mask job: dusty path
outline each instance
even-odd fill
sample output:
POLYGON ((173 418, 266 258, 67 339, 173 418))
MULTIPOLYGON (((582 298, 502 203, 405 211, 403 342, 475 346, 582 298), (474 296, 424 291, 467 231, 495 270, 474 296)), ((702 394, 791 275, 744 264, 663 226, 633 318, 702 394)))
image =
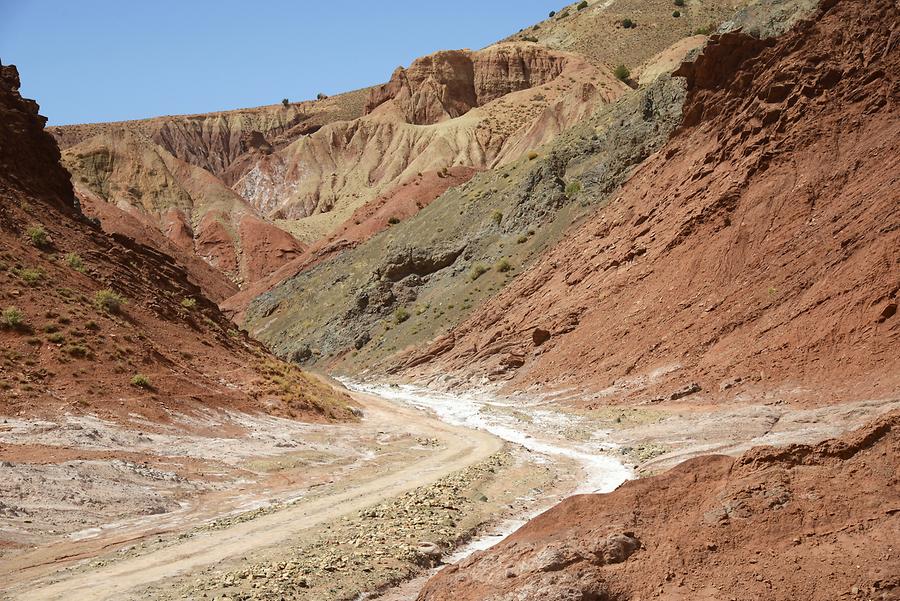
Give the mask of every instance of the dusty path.
POLYGON ((350 514, 375 503, 428 483, 483 460, 501 449, 503 442, 490 434, 447 424, 414 409, 391 403, 370 395, 356 395, 367 411, 366 427, 396 429, 400 424, 413 435, 438 438, 444 447, 414 464, 399 458, 392 471, 371 476, 356 473, 355 480, 307 501, 303 500, 285 509, 219 530, 199 533, 190 538, 136 557, 130 557, 90 570, 61 575, 61 579, 17 583, 8 593, 10 599, 24 600, 117 599, 127 598, 139 588, 145 587, 246 555, 253 551, 285 542, 322 523, 350 514))

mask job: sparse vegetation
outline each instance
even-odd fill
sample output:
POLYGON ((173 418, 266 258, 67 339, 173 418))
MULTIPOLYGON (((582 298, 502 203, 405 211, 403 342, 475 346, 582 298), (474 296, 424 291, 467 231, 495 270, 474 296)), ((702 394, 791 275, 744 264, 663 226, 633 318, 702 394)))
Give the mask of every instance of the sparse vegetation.
POLYGON ((500 210, 496 210, 492 212, 491 218, 492 222, 496 225, 498 225, 502 222, 503 218, 503 214, 500 210))
POLYGON ((187 297, 180 302, 181 307, 190 311, 193 311, 196 307, 197 302, 195 298, 187 297))
POLYGON ((147 390, 151 390, 153 387, 150 379, 148 376, 139 373, 133 376, 130 381, 131 385, 140 388, 147 390))
POLYGON ((673 10, 672 16, 676 18, 680 17, 681 15, 680 11, 676 10, 674 12, 673 10))
POLYGON ((94 296, 93 303, 96 308, 113 314, 119 314, 126 303, 125 299, 110 289, 104 289, 97 292, 94 296))
POLYGON ((710 26, 701 26, 703 27, 698 27, 694 32, 695 35, 710 35, 714 29, 710 26))
POLYGON ((626 29, 629 29, 637 27, 637 25, 634 21, 629 18, 624 18, 621 22, 621 26, 626 29))
POLYGON ((509 271, 512 269, 512 265, 505 257, 496 263, 494 267, 497 272, 504 273, 509 271))
POLYGON ((394 313, 394 319, 397 324, 400 324, 406 321, 411 317, 407 309, 403 307, 399 307, 401 308, 396 309, 394 313))
POLYGON ((19 329, 23 327, 25 317, 23 312, 18 308, 14 306, 6 307, 0 315, 0 324, 3 328, 14 329, 19 329))
POLYGON ((29 227, 26 231, 26 235, 34 246, 38 248, 45 248, 49 243, 49 237, 45 229, 39 225, 29 227))
POLYGON ((392 216, 388 218, 387 223, 391 225, 395 225, 400 223, 400 219, 396 216, 392 216))
POLYGON ((481 276, 488 271, 487 267, 480 263, 476 263, 471 269, 470 274, 470 279, 473 281, 477 280, 481 276))
POLYGON ((58 332, 48 334, 47 341, 54 344, 62 344, 65 340, 64 335, 58 332))
POLYGON ((551 18, 555 16, 556 15, 556 11, 552 11, 552 9, 549 13, 548 17, 551 18))
POLYGON ((290 102, 288 98, 283 98, 281 102, 282 102, 282 104, 286 109, 290 104, 290 102))
POLYGON ((526 235, 521 235, 516 239, 517 244, 523 244, 527 242, 528 240, 528 236, 526 235))
POLYGON ((66 264, 71 268, 77 271, 82 272, 84 271, 84 264, 82 258, 76 253, 73 252, 66 254, 65 259, 66 264))
POLYGON ((588 7, 588 3, 587 0, 582 0, 576 7, 579 11, 584 9, 588 7))
POLYGON ((624 82, 629 80, 630 76, 630 70, 623 64, 619 64, 614 70, 614 76, 618 79, 624 82))
POLYGON ((574 180, 567 185, 565 189, 565 193, 567 198, 572 198, 576 196, 581 190, 581 184, 578 180, 574 180))
POLYGON ((674 0, 674 5, 678 7, 684 7, 685 5, 685 1, 683 0, 674 0))
POLYGON ((30 286, 34 286, 42 280, 44 275, 42 270, 38 268, 26 268, 17 271, 16 273, 24 282, 30 286))

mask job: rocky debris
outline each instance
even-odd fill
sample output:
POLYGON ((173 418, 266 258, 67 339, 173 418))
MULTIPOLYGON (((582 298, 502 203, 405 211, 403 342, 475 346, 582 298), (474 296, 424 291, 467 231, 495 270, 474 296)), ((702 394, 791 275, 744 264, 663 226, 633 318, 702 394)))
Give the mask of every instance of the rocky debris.
POLYGON ((360 511, 358 515, 328 526, 322 536, 294 547, 277 561, 252 563, 240 569, 217 574, 192 583, 183 593, 193 596, 205 595, 210 598, 223 595, 235 599, 338 599, 377 589, 389 583, 397 583, 426 568, 438 565, 445 552, 471 534, 459 524, 481 501, 477 492, 479 486, 509 465, 512 459, 508 453, 502 452, 464 470, 409 492, 393 500, 360 511))
POLYGON ((900 453, 900 413, 894 412, 847 436, 815 445, 755 448, 736 459, 720 456, 703 457, 686 462, 664 474, 628 482, 611 494, 574 496, 535 519, 497 545, 445 569, 431 579, 419 597, 419 601, 497 601, 504 599, 633 599, 641 598, 796 599, 827 601, 839 598, 900 599, 900 553, 895 545, 900 533, 900 489, 897 485, 896 460, 900 453))

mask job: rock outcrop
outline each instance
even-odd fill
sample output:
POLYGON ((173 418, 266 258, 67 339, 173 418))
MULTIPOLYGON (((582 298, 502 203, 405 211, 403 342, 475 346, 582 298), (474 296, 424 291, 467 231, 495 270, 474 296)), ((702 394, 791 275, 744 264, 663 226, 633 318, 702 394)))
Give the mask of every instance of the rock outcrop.
POLYGON ((776 40, 765 41, 737 33, 714 36, 701 57, 681 69, 690 86, 682 130, 656 155, 644 163, 615 199, 461 326, 400 365, 408 376, 427 377, 451 373, 505 380, 511 389, 574 387, 596 391, 595 399, 651 401, 695 381, 704 390, 717 390, 720 380, 742 377, 736 396, 775 389, 806 402, 826 402, 833 396, 890 394, 897 391, 900 365, 893 349, 900 339, 900 320, 885 316, 900 292, 900 222, 896 211, 900 148, 900 110, 897 103, 900 54, 894 51, 898 10, 894 2, 826 2, 819 13, 776 40), (536 347, 532 334, 538 328, 552 333, 550 340, 536 347), (815 399, 803 392, 804 384, 815 385, 815 399))
POLYGON ((611 494, 574 496, 536 518, 502 542, 441 571, 425 586, 418 601, 497 601, 513 599, 583 600, 684 599, 737 599, 830 601, 834 599, 900 599, 900 557, 895 544, 900 535, 900 485, 896 463, 900 452, 900 414, 894 413, 842 438, 815 445, 796 445, 784 448, 758 447, 737 458, 711 456, 690 460, 664 474, 629 482, 611 494))
POLYGON ((370 113, 389 101, 393 101, 393 108, 409 123, 423 125, 433 124, 461 116, 471 110, 511 93, 539 86, 554 80, 562 73, 567 59, 564 55, 553 53, 537 45, 500 44, 478 52, 460 50, 438 52, 415 60, 408 69, 398 68, 388 83, 371 89, 365 112, 370 113))

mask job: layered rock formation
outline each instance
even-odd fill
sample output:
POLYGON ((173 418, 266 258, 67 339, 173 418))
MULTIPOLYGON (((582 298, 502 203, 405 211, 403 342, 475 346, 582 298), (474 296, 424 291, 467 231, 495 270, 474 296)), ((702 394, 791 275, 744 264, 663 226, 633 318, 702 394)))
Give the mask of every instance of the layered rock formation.
POLYGON ((900 370, 894 349, 900 336, 896 310, 900 280, 896 250, 900 244, 900 222, 896 213, 900 130, 897 101, 898 53, 893 51, 898 9, 892 1, 863 2, 826 2, 820 13, 777 40, 761 41, 739 33, 715 36, 698 61, 680 69, 690 85, 682 129, 661 152, 643 164, 614 200, 457 329, 401 363, 405 374, 418 377, 456 373, 476 381, 485 376, 516 389, 570 387, 595 391, 581 397, 605 402, 673 398, 683 390, 700 397, 769 394, 815 402, 896 392, 900 370))
POLYGON ((140 222, 158 229, 173 244, 186 253, 195 254, 237 283, 249 283, 267 276, 302 252, 303 246, 286 232, 263 220, 236 194, 209 172, 179 159, 137 133, 123 129, 95 136, 66 150, 63 154, 64 164, 73 175, 76 188, 88 212, 98 216, 109 231, 118 231, 119 225, 114 215, 98 206, 101 201, 118 207, 140 222))
POLYGON ((604 71, 593 67, 576 55, 550 52, 532 44, 504 44, 477 51, 448 51, 420 58, 409 68, 396 71, 390 83, 372 90, 367 106, 370 114, 358 120, 331 124, 277 152, 261 157, 233 187, 261 214, 292 220, 304 219, 309 242, 338 226, 363 204, 421 174, 457 167, 479 170, 508 163, 548 141, 592 112, 597 103, 613 101, 629 88, 604 71))
POLYGON ((565 56, 549 53, 540 45, 495 45, 480 52, 462 51, 443 51, 415 60, 408 69, 398 68, 388 83, 371 89, 365 112, 370 113, 387 102, 393 100, 394 108, 407 123, 427 125, 458 117, 477 107, 482 106, 507 94, 542 85, 558 77, 563 71, 566 61, 565 56))
POLYGON ((796 445, 784 448, 758 447, 736 459, 723 456, 704 457, 686 462, 662 475, 629 482, 611 494, 573 496, 535 519, 502 542, 438 573, 423 590, 418 601, 497 601, 513 599, 583 600, 684 599, 799 599, 825 601, 836 599, 900 599, 900 557, 895 546, 900 534, 900 481, 896 461, 900 453, 900 415, 894 413, 859 431, 814 446, 796 445))

